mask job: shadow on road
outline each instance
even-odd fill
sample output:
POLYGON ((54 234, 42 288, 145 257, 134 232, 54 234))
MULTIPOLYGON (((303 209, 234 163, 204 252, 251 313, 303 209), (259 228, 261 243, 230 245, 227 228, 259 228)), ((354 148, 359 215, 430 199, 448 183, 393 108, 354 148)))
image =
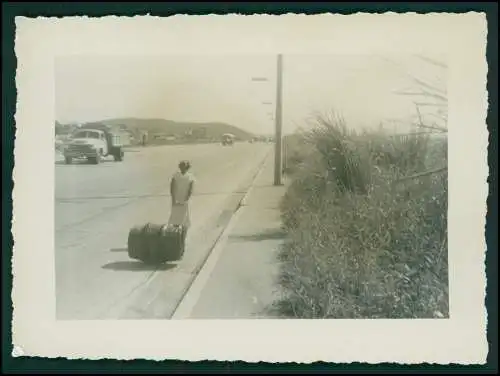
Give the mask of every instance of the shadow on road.
POLYGON ((152 265, 143 263, 139 261, 115 261, 117 262, 112 262, 102 266, 101 268, 116 271, 163 271, 171 269, 176 267, 176 264, 168 264, 152 265))
POLYGON ((282 230, 277 229, 266 231, 259 233, 247 235, 233 235, 228 237, 232 241, 253 241, 255 242, 269 240, 281 240, 286 238, 286 233, 282 230))

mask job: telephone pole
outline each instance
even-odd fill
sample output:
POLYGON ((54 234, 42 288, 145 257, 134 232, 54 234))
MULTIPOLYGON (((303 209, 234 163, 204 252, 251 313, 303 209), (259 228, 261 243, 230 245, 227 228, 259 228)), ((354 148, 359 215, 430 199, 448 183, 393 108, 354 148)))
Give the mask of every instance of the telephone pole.
POLYGON ((283 58, 280 53, 277 58, 277 86, 276 101, 275 124, 275 155, 274 178, 274 185, 277 186, 282 185, 282 118, 282 78, 283 62, 283 58))

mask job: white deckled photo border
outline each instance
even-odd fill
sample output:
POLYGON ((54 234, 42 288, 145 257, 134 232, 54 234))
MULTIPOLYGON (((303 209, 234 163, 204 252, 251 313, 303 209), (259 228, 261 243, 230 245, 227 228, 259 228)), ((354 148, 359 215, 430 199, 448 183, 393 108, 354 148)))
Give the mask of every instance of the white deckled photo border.
POLYGON ((329 362, 477 364, 486 362, 487 353, 485 295, 485 232, 488 167, 487 159, 488 133, 486 125, 487 108, 486 15, 472 12, 463 14, 443 13, 417 14, 376 14, 360 13, 347 16, 329 14, 313 15, 193 16, 179 15, 166 18, 146 16, 115 17, 16 18, 17 98, 13 207, 13 343, 15 356, 61 357, 73 359, 162 359, 285 362, 329 362), (249 54, 361 54, 379 53, 436 53, 448 56, 449 121, 449 238, 450 318, 434 320, 233 320, 97 321, 58 322, 55 318, 54 245, 54 132, 46 132, 54 123, 54 60, 59 55, 249 54))

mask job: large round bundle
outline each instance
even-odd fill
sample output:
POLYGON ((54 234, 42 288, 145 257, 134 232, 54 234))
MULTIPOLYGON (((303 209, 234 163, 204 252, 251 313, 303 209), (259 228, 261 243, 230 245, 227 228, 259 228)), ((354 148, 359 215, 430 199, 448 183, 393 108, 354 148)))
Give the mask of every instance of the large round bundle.
POLYGON ((182 258, 184 251, 184 232, 182 226, 146 223, 146 225, 133 227, 129 232, 128 245, 128 251, 129 257, 136 259, 149 264, 159 264, 167 262, 177 261, 182 258))
POLYGON ((177 261, 182 258, 183 250, 183 232, 181 226, 173 225, 154 225, 150 230, 151 238, 149 239, 150 257, 151 262, 156 263, 160 263, 177 261))
POLYGON ((184 245, 183 230, 182 226, 174 225, 167 226, 163 226, 159 237, 160 239, 160 245, 165 253, 164 258, 169 261, 177 261, 181 259, 183 255, 184 251, 184 245))
POLYGON ((146 240, 145 243, 147 244, 148 252, 147 259, 143 260, 149 263, 161 263, 167 261, 165 258, 164 251, 162 248, 160 238, 163 225, 154 224, 148 223, 145 227, 144 231, 146 240))
POLYGON ((128 240, 128 254, 130 258, 140 260, 144 260, 145 256, 148 252, 148 245, 144 233, 145 225, 141 225, 139 226, 135 226, 129 231, 128 240))

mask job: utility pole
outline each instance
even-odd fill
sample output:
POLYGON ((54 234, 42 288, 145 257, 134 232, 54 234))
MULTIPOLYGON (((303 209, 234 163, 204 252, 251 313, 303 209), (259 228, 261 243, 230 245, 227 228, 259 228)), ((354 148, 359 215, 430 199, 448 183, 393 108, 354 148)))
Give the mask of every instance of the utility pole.
POLYGON ((282 118, 282 80, 283 58, 280 53, 277 58, 277 85, 276 102, 275 125, 275 155, 274 178, 274 185, 277 186, 282 185, 282 118))

